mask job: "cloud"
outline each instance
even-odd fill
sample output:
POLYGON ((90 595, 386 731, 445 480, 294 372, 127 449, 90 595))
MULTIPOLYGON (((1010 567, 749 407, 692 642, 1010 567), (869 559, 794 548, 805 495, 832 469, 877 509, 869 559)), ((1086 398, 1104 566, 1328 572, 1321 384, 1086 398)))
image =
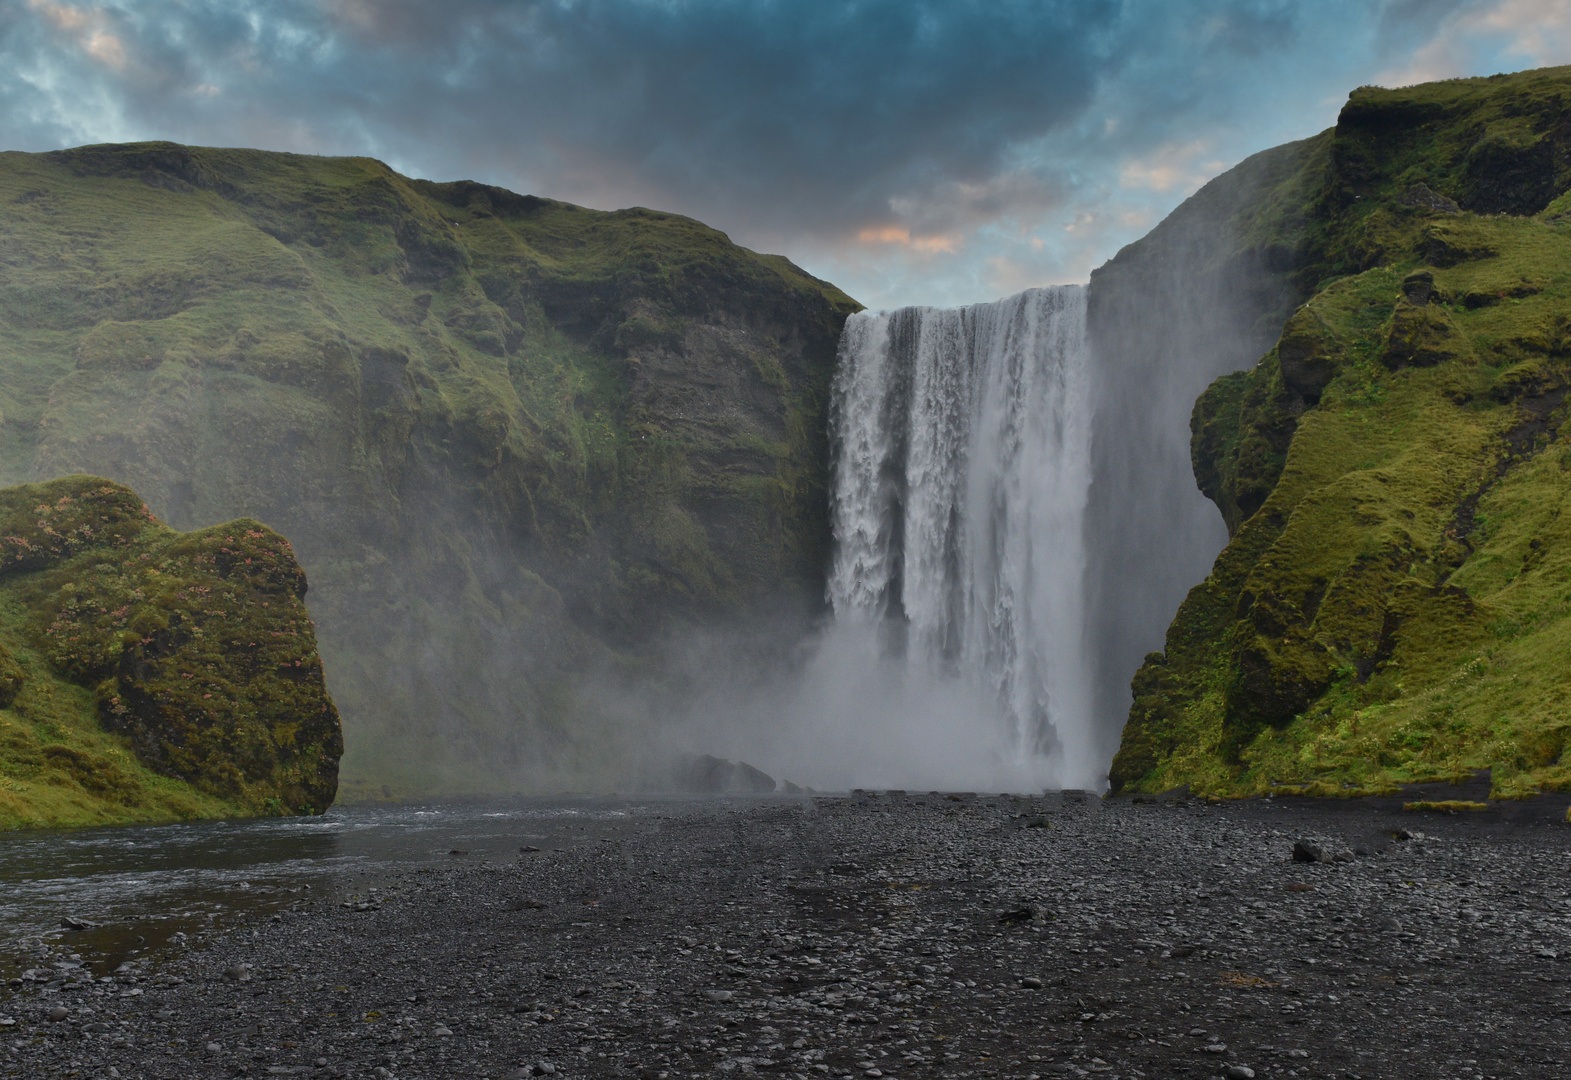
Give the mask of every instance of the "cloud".
POLYGON ((38 150, 84 142, 150 138, 380 157, 402 171, 438 179, 472 178, 599 207, 648 205, 695 215, 752 247, 783 251, 871 303, 976 301, 1001 283, 1082 275, 1229 161, 1330 124, 1346 91, 1382 72, 1474 73, 1509 56, 1534 63, 1562 57, 1568 35, 1565 4, 1536 0, 972 0, 552 0, 361 0, 30 0, 0 5, 0 147, 38 150))
POLYGON ((1486 3, 1446 4, 1446 10, 1429 13, 1434 34, 1399 65, 1379 73, 1373 81, 1379 85, 1396 86, 1485 73, 1491 59, 1513 67, 1536 67, 1571 63, 1571 8, 1562 0, 1492 0, 1486 3))
POLYGON ((1164 144, 1141 158, 1126 160, 1120 168, 1120 184, 1127 188, 1142 188, 1163 193, 1175 190, 1188 194, 1227 168, 1229 163, 1215 160, 1201 160, 1212 148, 1207 140, 1196 140, 1182 144, 1164 144))

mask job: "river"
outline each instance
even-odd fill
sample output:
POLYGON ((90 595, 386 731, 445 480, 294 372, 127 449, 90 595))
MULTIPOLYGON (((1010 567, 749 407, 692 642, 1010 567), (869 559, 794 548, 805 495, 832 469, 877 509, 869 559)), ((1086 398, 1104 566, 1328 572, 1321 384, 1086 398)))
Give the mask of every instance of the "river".
MULTIPOLYGON (((0 834, 0 975, 11 979, 34 960, 40 939, 56 937, 95 970, 112 971, 118 964, 161 947, 211 933, 241 913, 252 916, 322 892, 349 904, 371 902, 385 874, 418 862, 517 859, 521 848, 560 849, 608 840, 655 823, 680 800, 690 811, 693 800, 557 796, 457 802, 336 807, 319 816, 62 830, 35 830, 0 834), (70 929, 71 919, 88 925, 70 929)), ((731 800, 712 799, 717 809, 731 800)))

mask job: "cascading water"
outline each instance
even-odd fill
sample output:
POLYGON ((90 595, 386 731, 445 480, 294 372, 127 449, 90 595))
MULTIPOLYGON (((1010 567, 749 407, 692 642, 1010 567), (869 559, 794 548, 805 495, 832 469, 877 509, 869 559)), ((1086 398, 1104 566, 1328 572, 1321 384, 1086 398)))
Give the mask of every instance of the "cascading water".
POLYGON ((836 548, 828 589, 837 623, 880 627, 886 654, 943 679, 980 683, 989 693, 975 700, 994 715, 949 717, 950 723, 971 727, 979 741, 994 741, 1002 724, 1012 767, 1061 786, 1100 787, 1103 767, 1092 729, 1090 668, 1084 656, 1084 515, 1090 476, 1090 400, 1085 288, 1067 286, 1032 290, 998 302, 948 310, 917 308, 851 316, 843 332, 830 421, 836 456, 833 525, 836 548))

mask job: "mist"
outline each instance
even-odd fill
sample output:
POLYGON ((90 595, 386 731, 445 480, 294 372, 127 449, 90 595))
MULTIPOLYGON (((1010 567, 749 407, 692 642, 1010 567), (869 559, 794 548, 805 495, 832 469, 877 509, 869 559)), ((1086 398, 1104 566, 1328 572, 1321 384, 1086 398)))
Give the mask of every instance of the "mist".
POLYGON ((772 634, 765 625, 723 634, 696 632, 672 640, 664 649, 668 674, 660 689, 600 687, 590 693, 605 714, 622 716, 624 731, 639 732, 639 746, 620 777, 602 776, 600 786, 679 790, 682 772, 689 761, 703 754, 750 764, 782 783, 823 791, 846 791, 852 788, 1029 792, 1063 785, 1047 758, 1024 752, 997 704, 996 690, 980 679, 948 676, 909 664, 890 648, 887 629, 871 623, 826 621, 802 638, 790 631, 772 634))

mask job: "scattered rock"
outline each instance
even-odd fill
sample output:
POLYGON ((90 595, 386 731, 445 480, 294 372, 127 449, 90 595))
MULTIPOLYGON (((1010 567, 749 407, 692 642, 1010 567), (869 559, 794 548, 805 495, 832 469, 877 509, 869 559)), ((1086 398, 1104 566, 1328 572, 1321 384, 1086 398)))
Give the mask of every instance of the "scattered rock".
POLYGON ((1255 802, 1155 811, 1118 800, 1055 808, 1053 832, 1024 835, 1008 827, 1035 812, 1018 798, 873 795, 718 806, 706 800, 617 821, 618 845, 576 842, 548 860, 446 860, 435 843, 423 864, 362 865, 271 922, 273 908, 172 946, 165 958, 117 966, 105 984, 67 944, 20 949, 14 1025, 0 1025, 21 1077, 67 1074, 74 1055, 87 1075, 105 1076, 108 1052, 126 1074, 390 1076, 427 1080, 628 1074, 683 1076, 940 1076, 997 1069, 1004 1076, 1174 1075, 1184 1057, 1195 1075, 1277 1075, 1236 1059, 1246 1045, 1289 1070, 1314 1052, 1316 1076, 1404 1076, 1400 1038, 1423 1038, 1437 1059, 1475 1057, 1485 1075, 1512 1076, 1509 1055, 1546 1052, 1564 1003, 1539 987, 1568 967, 1557 910, 1537 900, 1560 895, 1561 829, 1514 832, 1499 818, 1445 817, 1440 837, 1487 835, 1489 842, 1389 848, 1381 861, 1285 872, 1279 858, 1298 835, 1332 855, 1349 819, 1255 802), (1409 981, 1444 1010, 1370 1012, 1359 995, 1400 991, 1409 981), (337 905, 370 871, 390 901, 374 920, 337 905), (1369 1037, 1352 1050, 1342 1034, 1356 1012, 1369 1037), (215 957, 241 957, 238 962, 214 975, 215 957), (1478 961, 1460 964, 1456 940, 1478 961), (1051 956, 1052 978, 1033 973, 1051 956), (67 1022, 47 1024, 53 1006, 67 1022))
POLYGON ((679 790, 702 794, 765 794, 774 792, 777 786, 776 781, 765 773, 745 762, 733 762, 710 755, 700 755, 676 770, 675 783, 679 790))
POLYGON ((1329 861, 1329 856, 1325 848, 1320 842, 1306 838, 1301 838, 1295 842, 1292 852, 1293 861, 1304 863, 1319 863, 1329 861))

